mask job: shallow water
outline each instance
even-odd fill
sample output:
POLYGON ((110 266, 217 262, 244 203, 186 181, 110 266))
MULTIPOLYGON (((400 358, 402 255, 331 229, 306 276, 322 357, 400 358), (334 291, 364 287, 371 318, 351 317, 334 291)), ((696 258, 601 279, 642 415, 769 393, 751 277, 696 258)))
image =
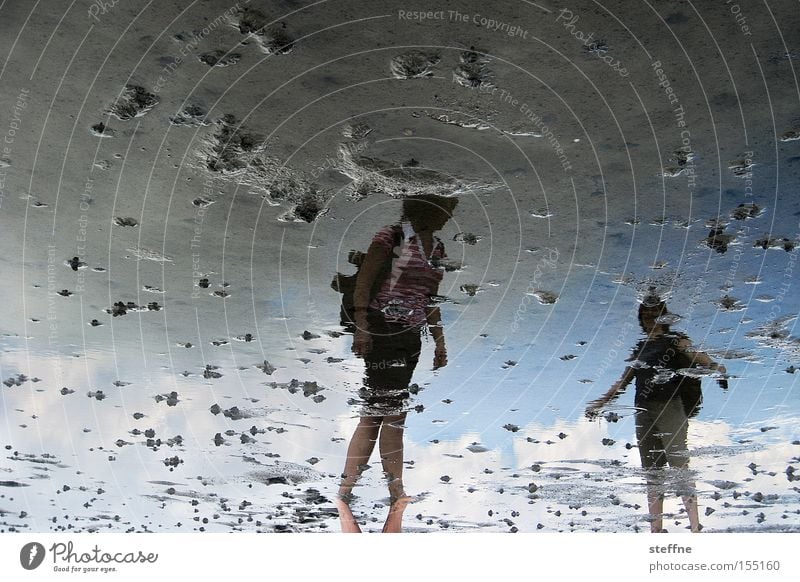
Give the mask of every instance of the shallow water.
MULTIPOLYGON (((689 475, 665 469, 665 530, 684 531, 689 522, 676 491, 687 478, 695 481, 704 532, 800 530, 800 503, 794 475, 800 458, 797 300, 799 117, 795 62, 800 16, 789 1, 749 9, 750 36, 724 6, 659 5, 660 17, 644 5, 575 3, 571 29, 556 5, 464 4, 463 13, 522 25, 526 36, 446 17, 420 22, 399 17, 396 4, 333 2, 289 13, 288 2, 242 12, 222 1, 181 10, 119 4, 92 19, 80 8, 61 16, 21 6, 2 7, 3 53, 0 129, 8 144, 0 162, 3 295, 1 320, 0 527, 3 531, 340 531, 335 501, 349 440, 359 421, 363 361, 353 356, 330 282, 336 271, 350 274, 349 249, 365 250, 376 230, 399 219, 402 194, 435 192, 460 198, 453 218, 440 233, 451 261, 440 290, 449 364, 433 371, 433 341, 425 337, 404 435, 404 484, 415 500, 405 511, 403 531, 648 531, 647 476, 637 454, 633 386, 593 421, 583 411, 621 376, 641 335, 637 306, 652 291, 667 299, 671 325, 726 368, 727 390, 718 385, 719 373, 702 374, 703 405, 688 427, 689 475), (574 31, 593 32, 603 43, 587 50, 574 31), (625 64, 625 78, 600 58, 606 53, 625 64), (659 85, 656 61, 661 62, 673 92, 659 85)), ((380 531, 390 504, 377 450, 356 488, 352 508, 364 531, 380 531)))

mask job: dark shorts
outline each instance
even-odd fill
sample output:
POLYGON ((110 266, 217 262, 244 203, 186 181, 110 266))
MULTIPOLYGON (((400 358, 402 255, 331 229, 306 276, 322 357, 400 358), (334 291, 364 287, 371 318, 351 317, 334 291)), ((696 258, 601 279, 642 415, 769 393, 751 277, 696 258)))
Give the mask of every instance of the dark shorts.
POLYGON ((365 356, 365 371, 364 386, 359 390, 359 395, 364 405, 362 416, 380 416, 400 414, 408 409, 410 395, 408 389, 421 352, 420 328, 416 327, 409 328, 397 323, 386 322, 380 312, 370 311, 368 316, 369 328, 372 339, 372 349, 365 356))
POLYGON ((674 398, 669 400, 648 402, 636 414, 636 433, 642 467, 646 469, 663 467, 668 464, 672 467, 682 468, 688 465, 689 460, 687 438, 688 420, 681 398, 674 398))

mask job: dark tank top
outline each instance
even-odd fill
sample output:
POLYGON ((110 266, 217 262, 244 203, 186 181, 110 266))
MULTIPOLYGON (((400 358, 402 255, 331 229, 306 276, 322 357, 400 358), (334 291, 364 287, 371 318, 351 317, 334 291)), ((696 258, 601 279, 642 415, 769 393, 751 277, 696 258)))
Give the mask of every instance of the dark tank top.
POLYGON ((636 384, 635 403, 636 407, 649 408, 654 404, 680 398, 687 416, 695 416, 699 410, 702 400, 701 379, 680 374, 678 370, 695 367, 694 358, 679 348, 679 342, 688 338, 681 334, 671 332, 658 336, 640 341, 634 349, 631 358, 636 384))

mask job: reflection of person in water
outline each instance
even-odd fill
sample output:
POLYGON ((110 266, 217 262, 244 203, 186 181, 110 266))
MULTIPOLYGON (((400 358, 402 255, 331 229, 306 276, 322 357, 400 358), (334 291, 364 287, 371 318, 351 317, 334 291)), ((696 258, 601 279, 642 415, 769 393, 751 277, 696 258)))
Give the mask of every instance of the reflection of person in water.
MULTIPOLYGON (((678 471, 681 477, 678 488, 686 510, 692 532, 699 532, 701 528, 694 483, 690 476, 688 467, 689 459, 687 440, 688 420, 698 413, 702 398, 701 386, 698 372, 688 374, 688 369, 700 367, 726 374, 725 367, 711 360, 707 354, 692 349, 692 344, 687 336, 670 330, 665 318, 668 314, 666 303, 651 294, 639 308, 639 322, 646 336, 635 348, 631 357, 632 364, 626 368, 621 378, 602 397, 589 403, 585 414, 591 418, 597 416, 605 405, 616 399, 625 389, 629 383, 635 380, 636 433, 641 463, 646 472, 648 505, 652 532, 663 532, 663 509, 665 482, 664 468, 667 464, 678 471)), ((724 389, 726 380, 720 378, 719 383, 724 389)))
POLYGON ((401 532, 403 510, 413 499, 405 494, 403 483, 403 433, 409 396, 409 384, 421 352, 421 333, 426 326, 435 343, 433 369, 447 365, 447 354, 439 308, 431 304, 443 277, 441 262, 445 257, 444 246, 434 234, 449 221, 458 199, 431 195, 421 195, 403 199, 403 216, 400 224, 386 227, 376 233, 359 269, 354 295, 355 328, 352 351, 365 361, 365 379, 360 394, 364 402, 361 418, 349 445, 337 502, 343 532, 360 532, 349 505, 354 487, 378 442, 383 469, 388 482, 391 506, 383 531, 388 533, 401 532))

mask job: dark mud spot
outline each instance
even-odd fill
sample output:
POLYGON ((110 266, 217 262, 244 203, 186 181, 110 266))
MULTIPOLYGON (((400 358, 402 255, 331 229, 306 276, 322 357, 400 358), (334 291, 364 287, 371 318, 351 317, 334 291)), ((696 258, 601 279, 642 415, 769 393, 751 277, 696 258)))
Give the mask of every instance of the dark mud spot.
POLYGON ((205 208, 209 206, 214 203, 214 201, 202 197, 198 197, 192 201, 192 205, 198 208, 205 208))
POLYGON ((478 243, 482 238, 480 237, 468 232, 463 232, 456 234, 453 238, 454 241, 464 243, 462 244, 474 245, 478 243))
POLYGON ((94 136, 99 137, 107 138, 116 136, 114 135, 117 133, 102 122, 98 123, 90 127, 90 131, 94 136))
POLYGON ((453 81, 462 86, 470 88, 476 88, 490 86, 492 85, 492 76, 487 66, 489 59, 479 52, 470 47, 470 50, 462 52, 460 56, 460 64, 453 70, 453 81))
POLYGON ((73 271, 77 271, 80 269, 87 268, 88 264, 82 261, 76 256, 66 261, 66 265, 70 267, 73 271))
POLYGON ((746 338, 756 341, 763 346, 773 348, 794 356, 800 354, 800 338, 793 337, 790 332, 790 323, 793 330, 794 322, 798 315, 788 315, 769 322, 756 328, 745 334, 746 338))
POLYGON ((767 235, 756 240, 753 246, 755 247, 759 247, 765 250, 770 249, 782 249, 788 252, 792 252, 796 247, 796 242, 785 237, 772 237, 771 235, 767 235))
POLYGON ((178 113, 169 117, 170 124, 174 126, 180 126, 199 127, 206 126, 210 123, 207 119, 207 112, 204 108, 197 104, 188 104, 178 113))
POLYGON ((321 475, 316 471, 304 465, 287 462, 276 461, 274 465, 266 466, 261 470, 249 473, 248 476, 255 481, 266 485, 281 484, 285 485, 302 483, 302 482, 318 478, 321 475))
POLYGON ((198 58, 201 62, 211 67, 225 67, 237 64, 241 58, 241 54, 237 53, 229 53, 226 51, 219 49, 214 49, 216 50, 206 52, 199 55, 198 58))
POLYGON ((271 24, 272 20, 259 10, 248 7, 240 11, 237 25, 239 30, 242 34, 253 35, 257 39, 262 51, 268 54, 286 54, 292 51, 295 41, 287 32, 285 23, 271 24))
POLYGON ((140 306, 130 301, 126 303, 121 301, 114 303, 112 307, 105 309, 106 313, 110 314, 114 317, 123 316, 129 313, 137 312, 160 311, 162 308, 158 302, 150 302, 145 306, 140 306))
POLYGON ((327 213, 327 208, 323 199, 314 191, 310 191, 303 195, 302 199, 288 212, 282 215, 279 220, 286 222, 302 222, 311 223, 321 216, 327 213))
POLYGON ((734 237, 731 235, 725 234, 723 228, 713 228, 705 239, 703 239, 703 243, 718 253, 723 254, 728 251, 728 245, 733 241, 734 237))
POLYGON ((691 150, 678 149, 672 152, 672 155, 669 159, 674 165, 665 168, 662 175, 668 178, 674 178, 686 172, 690 172, 691 170, 690 164, 693 162, 696 156, 691 150))
POLYGON ((756 218, 763 213, 763 209, 754 203, 745 203, 737 205, 739 206, 732 210, 730 214, 731 217, 736 220, 744 220, 752 218, 756 218))
MULTIPOLYGON (((284 166, 278 165, 273 161, 256 158, 250 169, 252 179, 242 181, 265 191, 270 199, 275 202, 288 202, 301 205, 308 204, 315 207, 321 204, 321 197, 314 188, 301 176, 284 166)), ((290 221, 299 217, 286 215, 285 220, 290 221)), ((300 214, 304 213, 301 209, 300 214)))
POLYGON ((206 144, 210 152, 206 160, 206 166, 209 170, 223 174, 229 174, 239 172, 245 169, 255 153, 263 148, 262 139, 259 135, 246 131, 238 122, 235 116, 227 114, 218 123, 218 130, 208 139, 206 144))
POLYGON ((129 217, 115 217, 114 222, 115 226, 126 227, 134 227, 138 225, 138 221, 136 219, 129 217))
POLYGON ((27 376, 23 374, 17 374, 4 380, 3 384, 8 387, 16 386, 20 386, 28 380, 27 376))
POLYGON ((163 394, 159 394, 154 397, 154 399, 157 403, 164 402, 171 407, 176 406, 179 401, 179 394, 175 391, 171 391, 173 392, 163 394))
POLYGON ((751 174, 754 164, 748 159, 740 159, 738 160, 733 160, 729 162, 729 168, 736 177, 745 177, 751 174))
POLYGON ((166 458, 163 462, 166 466, 171 467, 177 467, 178 465, 183 463, 183 460, 181 459, 177 456, 173 456, 173 457, 166 458))
POLYGON ((262 371, 265 375, 270 375, 277 369, 266 360, 264 360, 262 364, 257 364, 256 367, 262 371))
POLYGON ((158 96, 149 92, 141 86, 131 85, 127 85, 115 103, 109 108, 108 113, 116 117, 121 120, 126 120, 143 116, 159 102, 158 96))
POLYGON ((400 198, 412 193, 417 194, 431 193, 445 196, 466 192, 492 189, 494 185, 473 181, 463 180, 426 168, 409 166, 399 163, 372 157, 361 156, 350 148, 340 146, 338 171, 350 178, 352 182, 345 190, 351 199, 360 200, 374 193, 384 193, 395 198, 400 198))
POLYGON ((440 62, 441 58, 438 54, 414 50, 396 56, 391 60, 390 67, 393 76, 398 79, 406 79, 419 78, 434 75, 433 67, 440 62))
POLYGON ((302 391, 304 397, 310 397, 317 403, 324 401, 325 397, 319 393, 324 390, 324 387, 318 385, 317 381, 305 381, 301 382, 296 379, 293 379, 289 382, 283 383, 272 382, 266 385, 274 389, 284 389, 293 394, 302 391))
POLYGON ((679 149, 674 151, 671 160, 675 162, 679 168, 684 168, 691 162, 696 158, 695 154, 690 150, 679 149))
POLYGON ((259 46, 263 52, 269 55, 278 54, 288 54, 293 50, 295 42, 294 37, 288 33, 285 23, 263 31, 257 35, 259 46))
POLYGON ((537 298, 540 304, 547 305, 551 305, 556 303, 558 299, 558 295, 552 292, 547 291, 543 290, 536 290, 529 294, 537 298))
POLYGON ((800 130, 790 130, 781 135, 780 141, 784 142, 788 142, 793 141, 800 140, 800 130))

